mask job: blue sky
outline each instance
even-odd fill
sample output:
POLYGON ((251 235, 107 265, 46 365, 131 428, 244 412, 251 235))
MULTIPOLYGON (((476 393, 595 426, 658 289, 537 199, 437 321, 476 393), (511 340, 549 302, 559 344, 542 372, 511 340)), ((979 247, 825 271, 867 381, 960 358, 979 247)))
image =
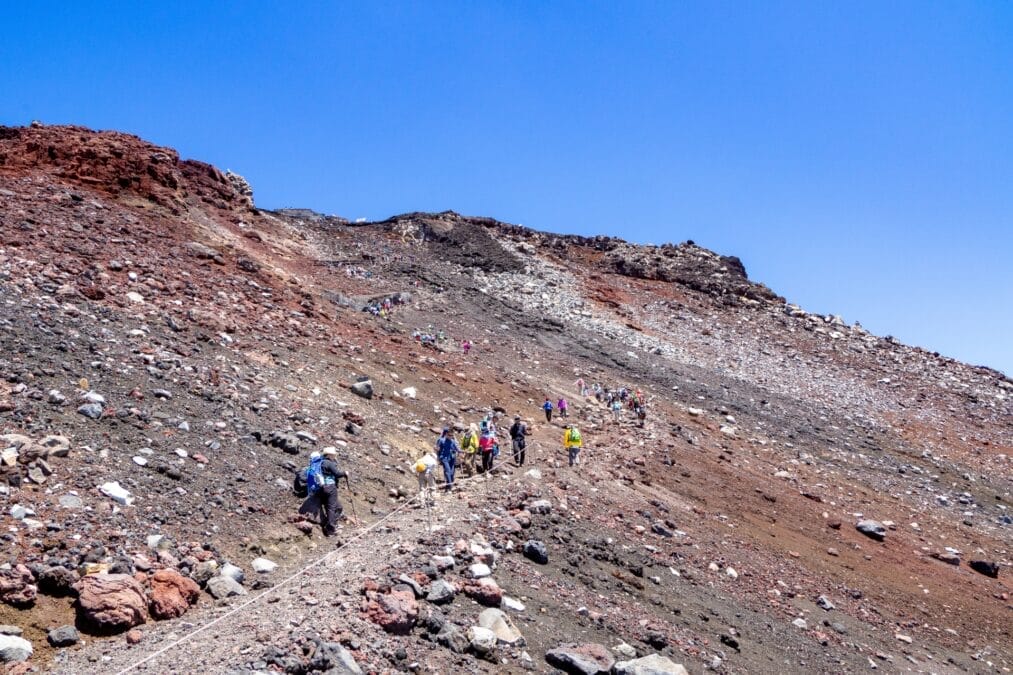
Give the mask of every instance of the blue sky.
POLYGON ((836 313, 885 335, 1013 374, 1013 11, 1010 3, 579 2, 337 2, 14 3, 4 9, 4 40, 0 42, 0 124, 67 123, 127 131, 243 174, 253 183, 257 205, 307 207, 352 218, 380 218, 404 211, 452 209, 560 232, 615 234, 638 242, 693 241, 743 260, 751 276, 812 311, 836 313))

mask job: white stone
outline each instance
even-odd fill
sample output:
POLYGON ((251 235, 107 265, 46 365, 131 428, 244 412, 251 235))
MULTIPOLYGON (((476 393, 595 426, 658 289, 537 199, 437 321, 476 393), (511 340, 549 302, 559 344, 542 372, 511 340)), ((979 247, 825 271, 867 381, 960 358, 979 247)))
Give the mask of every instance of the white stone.
POLYGON ((126 294, 127 299, 135 303, 143 303, 144 299, 142 295, 134 291, 131 291, 126 294))
POLYGON ((273 571, 278 567, 277 563, 265 558, 256 558, 251 562, 251 566, 257 573, 269 573, 273 571))
POLYGON ((9 663, 22 662, 27 660, 33 655, 33 648, 29 641, 17 636, 9 635, 0 635, 0 663, 9 663))
POLYGON ((508 609, 519 612, 523 612, 526 608, 524 604, 518 600, 510 597, 504 596, 501 602, 502 606, 508 609))
POLYGON ((641 658, 617 662, 613 667, 612 674, 617 675, 689 675, 685 667, 672 661, 668 658, 659 654, 652 654, 641 658))
POLYGON ((493 651, 497 645, 498 639, 496 635, 492 630, 478 626, 473 626, 467 631, 467 636, 472 648, 477 653, 481 655, 487 654, 493 651))
POLYGON ((524 647, 525 639, 509 617, 501 609, 489 608, 480 613, 478 622, 480 627, 489 629, 495 634, 499 643, 509 646, 524 647))
POLYGON ((132 505, 134 499, 127 490, 120 486, 118 482, 114 481, 105 483, 99 487, 101 492, 115 501, 122 505, 128 506, 132 505))
POLYGON ((492 572, 488 565, 481 563, 475 563, 468 568, 471 576, 476 579, 491 576, 492 572))

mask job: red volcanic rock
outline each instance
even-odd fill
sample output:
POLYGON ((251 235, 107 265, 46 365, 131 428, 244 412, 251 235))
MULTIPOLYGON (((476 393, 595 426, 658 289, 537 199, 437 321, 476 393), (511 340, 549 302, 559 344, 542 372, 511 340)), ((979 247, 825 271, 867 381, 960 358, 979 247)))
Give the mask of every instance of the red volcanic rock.
POLYGON ((149 608, 152 616, 157 619, 167 619, 181 616, 196 602, 200 594, 200 587, 191 579, 187 578, 172 570, 163 569, 156 572, 150 579, 151 590, 149 608))
POLYGON ((133 577, 123 574, 98 574, 85 577, 74 586, 78 593, 77 608, 79 616, 83 621, 103 630, 124 630, 143 623, 148 619, 147 602, 142 586, 133 577))

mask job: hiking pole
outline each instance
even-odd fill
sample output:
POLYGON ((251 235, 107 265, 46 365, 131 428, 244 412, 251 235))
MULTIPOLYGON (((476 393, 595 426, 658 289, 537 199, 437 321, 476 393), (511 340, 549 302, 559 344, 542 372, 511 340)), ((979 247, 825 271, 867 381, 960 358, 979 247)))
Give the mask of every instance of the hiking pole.
POLYGON ((348 475, 346 473, 345 477, 346 481, 346 486, 349 492, 349 502, 351 506, 353 517, 356 521, 356 525, 360 525, 356 510, 352 492, 348 475))

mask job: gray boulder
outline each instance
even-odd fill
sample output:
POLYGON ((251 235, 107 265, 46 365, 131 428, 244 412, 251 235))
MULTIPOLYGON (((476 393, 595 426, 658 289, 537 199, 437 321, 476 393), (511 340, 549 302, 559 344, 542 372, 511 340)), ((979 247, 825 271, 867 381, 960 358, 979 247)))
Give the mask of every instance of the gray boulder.
POLYGON ((886 527, 877 521, 867 519, 861 520, 856 524, 856 529, 863 534, 878 541, 884 541, 886 533, 886 527))
POLYGON ((367 379, 362 379, 352 384, 350 388, 353 393, 365 399, 372 399, 374 392, 371 380, 367 379))
POLYGON ((526 557, 536 563, 541 564, 547 564, 549 559, 546 545, 542 541, 536 540, 527 540, 523 547, 523 552, 526 557))
POLYGON ((442 579, 433 582, 430 586, 429 591, 426 597, 427 601, 433 604, 445 604, 453 601, 456 595, 457 591, 456 587, 451 583, 442 579))
POLYGON ((571 643, 562 645, 546 653, 545 658, 548 664, 571 675, 609 675, 615 660, 611 653, 605 646, 596 643, 576 644, 571 643))
POLYGON ((239 596, 247 594, 247 590, 233 578, 229 576, 220 575, 212 578, 207 582, 207 590, 214 598, 219 599, 235 596, 239 596))
POLYGON ((672 661, 667 657, 657 654, 653 654, 640 658, 616 663, 613 669, 613 675, 688 675, 688 671, 683 666, 672 661))
POLYGON ((67 625, 54 629, 50 630, 47 635, 47 639, 50 645, 57 648, 61 648, 71 646, 77 643, 80 638, 78 631, 72 626, 67 625))

